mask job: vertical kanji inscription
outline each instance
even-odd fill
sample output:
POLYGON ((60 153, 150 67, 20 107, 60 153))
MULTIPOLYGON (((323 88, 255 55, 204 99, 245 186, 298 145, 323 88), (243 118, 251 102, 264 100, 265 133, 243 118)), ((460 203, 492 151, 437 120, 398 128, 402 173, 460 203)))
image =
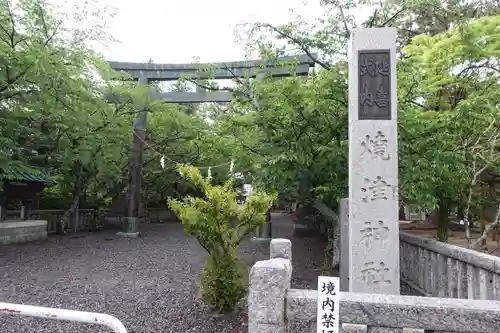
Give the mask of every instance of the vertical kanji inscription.
POLYGON ((339 278, 320 276, 318 278, 318 288, 317 311, 317 332, 326 333, 339 333, 340 326, 339 321, 340 316, 339 315, 339 278))
POLYGON ((358 73, 359 89, 358 120, 391 120, 391 73, 390 50, 378 50, 374 51, 366 50, 358 52, 358 73))

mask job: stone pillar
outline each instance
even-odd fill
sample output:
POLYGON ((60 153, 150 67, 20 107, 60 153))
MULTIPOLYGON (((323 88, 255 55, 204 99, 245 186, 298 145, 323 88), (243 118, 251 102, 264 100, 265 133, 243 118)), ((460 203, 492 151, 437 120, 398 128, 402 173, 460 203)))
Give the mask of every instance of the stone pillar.
POLYGON ((289 259, 287 260, 292 260, 292 245, 291 241, 287 239, 278 238, 271 240, 270 247, 270 259, 278 258, 289 259))
POLYGON ((344 198, 340 200, 339 207, 339 214, 340 236, 340 265, 339 270, 340 286, 340 290, 345 292, 349 291, 349 250, 350 246, 349 239, 349 223, 348 198, 344 198))
POLYGON ((78 203, 75 209, 74 214, 74 222, 73 220, 74 226, 74 232, 77 232, 79 230, 80 224, 80 208, 79 203, 78 203))
POLYGON ((270 260, 258 261, 252 268, 250 272, 248 302, 248 333, 262 333, 266 332, 281 333, 286 333, 285 303, 286 295, 290 286, 292 272, 291 259, 291 241, 284 239, 273 239, 270 245, 270 260))
POLYGON ((406 220, 410 220, 411 222, 412 218, 409 205, 404 205, 405 219, 406 220))
POLYGON ((20 220, 25 221, 23 220, 27 220, 27 207, 25 203, 22 203, 20 211, 20 220))
POLYGON ((269 210, 266 214, 266 222, 263 224, 258 226, 255 231, 255 235, 252 239, 253 241, 257 241, 257 242, 261 241, 265 242, 266 241, 270 241, 272 237, 272 232, 271 227, 272 229, 271 216, 271 209, 269 209, 269 210))
POLYGON ((337 219, 332 219, 333 226, 332 235, 332 240, 333 244, 332 251, 332 267, 337 268, 335 267, 339 267, 341 258, 341 222, 338 216, 337 219))
POLYGON ((396 76, 396 28, 363 28, 354 30, 351 36, 349 54, 349 239, 350 243, 349 258, 349 292, 400 294, 399 254, 398 193, 397 107, 396 76))

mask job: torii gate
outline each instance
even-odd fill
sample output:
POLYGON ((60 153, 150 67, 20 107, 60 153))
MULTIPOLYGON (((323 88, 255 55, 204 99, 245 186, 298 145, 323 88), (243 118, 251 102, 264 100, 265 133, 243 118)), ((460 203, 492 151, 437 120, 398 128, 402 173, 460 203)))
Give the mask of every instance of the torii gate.
MULTIPOLYGON (((155 81, 175 81, 187 75, 192 79, 229 79, 249 77, 257 77, 262 73, 275 77, 282 77, 293 76, 289 68, 279 65, 285 62, 294 62, 295 74, 301 76, 309 75, 309 71, 315 64, 314 60, 307 55, 281 57, 274 61, 253 60, 247 61, 240 61, 212 64, 164 64, 120 62, 110 61, 110 66, 115 70, 125 72, 132 76, 133 80, 141 84, 148 84, 155 81), (204 72, 199 70, 203 68, 215 68, 215 72, 204 72)), ((126 223, 126 230, 117 234, 126 237, 139 237, 138 225, 144 144, 147 128, 147 110, 138 113, 133 125, 132 146, 130 169, 126 223)), ((196 92, 164 92, 156 93, 152 98, 170 103, 230 102, 233 97, 231 92, 225 91, 207 91, 197 86, 196 92)), ((258 238, 270 238, 270 226, 268 225, 258 231, 258 238)))

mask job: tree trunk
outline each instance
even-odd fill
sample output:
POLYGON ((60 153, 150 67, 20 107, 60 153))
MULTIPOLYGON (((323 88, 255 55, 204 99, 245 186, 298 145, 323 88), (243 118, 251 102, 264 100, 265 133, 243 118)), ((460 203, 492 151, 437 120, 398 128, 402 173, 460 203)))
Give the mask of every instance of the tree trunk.
POLYGON ((266 222, 268 225, 268 236, 271 240, 272 238, 272 229, 271 212, 271 208, 270 208, 267 213, 267 222, 266 222))
POLYGON ((439 208, 432 210, 430 214, 427 216, 426 221, 427 222, 432 224, 436 226, 438 226, 439 222, 439 208))
MULTIPOLYGON (((488 218, 485 212, 485 208, 484 205, 481 205, 480 210, 479 217, 480 225, 480 229, 481 235, 483 235, 486 229, 486 227, 488 224, 488 218)), ((487 244, 487 237, 483 239, 482 238, 480 245, 481 247, 485 247, 487 244)))
POLYGON ((66 233, 66 223, 67 219, 71 216, 79 204, 80 192, 79 192, 74 196, 73 201, 69 209, 65 211, 60 220, 56 225, 56 234, 61 235, 67 234, 66 233))
POLYGON ((67 222, 71 217, 76 208, 78 207, 80 200, 81 191, 83 187, 82 184, 83 169, 81 164, 77 159, 72 165, 73 174, 74 178, 73 179, 72 202, 69 208, 65 211, 56 224, 56 235, 62 235, 66 234, 66 229, 68 226, 67 222))
POLYGON ((399 220, 402 221, 406 220, 405 209, 405 208, 404 204, 401 204, 399 208, 399 220))
POLYGON ((309 225, 308 217, 310 216, 314 208, 312 207, 313 201, 311 197, 311 187, 310 174, 308 170, 305 170, 301 173, 299 182, 298 191, 300 207, 299 213, 297 215, 297 224, 309 225))
POLYGON ((457 209, 457 218, 459 221, 461 220, 465 221, 465 207, 463 205, 459 205, 457 209))
POLYGON ((448 240, 449 222, 449 217, 450 209, 449 204, 443 201, 440 201, 440 204, 438 209, 437 210, 437 215, 438 219, 437 224, 437 237, 439 241, 443 242, 447 242, 448 240))

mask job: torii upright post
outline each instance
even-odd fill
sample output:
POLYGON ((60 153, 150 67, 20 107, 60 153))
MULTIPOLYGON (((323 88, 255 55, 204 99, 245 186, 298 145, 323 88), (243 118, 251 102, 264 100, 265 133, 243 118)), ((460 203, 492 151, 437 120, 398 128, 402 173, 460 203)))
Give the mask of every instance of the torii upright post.
MULTIPOLYGON (((119 236, 134 238, 142 236, 138 230, 139 220, 139 215, 141 204, 141 192, 144 145, 146 138, 148 118, 148 111, 144 109, 139 111, 133 125, 131 153, 129 169, 129 185, 127 198, 128 202, 126 214, 124 221, 124 231, 118 233, 119 236)), ((143 77, 139 77, 138 82, 140 84, 146 85, 149 83, 147 78, 143 77)))
MULTIPOLYGON (((258 241, 270 241, 272 238, 272 228, 271 211, 271 207, 267 213, 267 217, 265 223, 257 227, 255 231, 255 236, 251 240, 258 241)), ((256 78, 255 79, 259 82, 263 82, 266 77, 266 71, 261 72, 256 74, 256 78)), ((256 108, 260 108, 259 100, 254 96, 252 96, 253 100, 253 103, 256 108)))

